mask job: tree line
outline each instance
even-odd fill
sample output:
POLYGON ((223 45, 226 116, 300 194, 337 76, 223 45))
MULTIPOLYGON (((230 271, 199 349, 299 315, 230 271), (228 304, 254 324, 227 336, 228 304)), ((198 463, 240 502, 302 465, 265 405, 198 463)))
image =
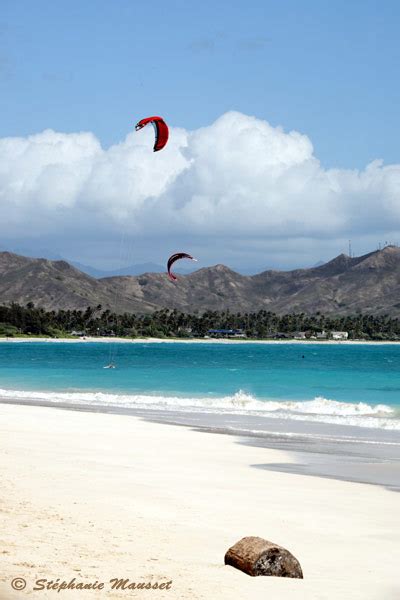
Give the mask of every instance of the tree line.
POLYGON ((347 331, 350 339, 400 340, 400 320, 386 315, 357 314, 346 316, 325 315, 319 312, 312 315, 297 313, 280 315, 264 310, 253 312, 208 311, 190 314, 173 309, 163 309, 147 315, 128 313, 118 315, 100 305, 82 310, 46 310, 29 303, 25 306, 14 304, 0 307, 0 335, 11 337, 21 335, 40 335, 54 337, 65 337, 74 334, 93 336, 144 337, 204 337, 212 329, 240 329, 250 338, 265 338, 289 336, 301 331, 310 336, 322 331, 347 331))

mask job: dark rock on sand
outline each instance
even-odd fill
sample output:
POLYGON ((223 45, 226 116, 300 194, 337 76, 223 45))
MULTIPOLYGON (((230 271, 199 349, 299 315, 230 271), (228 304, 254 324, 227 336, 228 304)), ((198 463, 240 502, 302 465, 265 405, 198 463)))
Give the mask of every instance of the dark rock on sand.
POLYGON ((252 576, 271 576, 295 578, 303 578, 302 570, 299 562, 288 550, 276 544, 258 537, 244 537, 228 550, 225 556, 225 564, 230 565, 252 576))

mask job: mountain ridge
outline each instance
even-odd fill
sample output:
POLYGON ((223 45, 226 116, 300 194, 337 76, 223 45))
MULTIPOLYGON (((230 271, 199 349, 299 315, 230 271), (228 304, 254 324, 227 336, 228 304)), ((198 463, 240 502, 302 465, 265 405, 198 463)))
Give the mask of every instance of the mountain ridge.
POLYGON ((81 271, 66 261, 26 257, 8 252, 0 252, 0 304, 8 304, 15 302, 22 305, 31 302, 48 310, 67 309, 83 309, 101 304, 103 308, 118 312, 150 313, 158 309, 169 308, 189 312, 212 310, 230 310, 234 312, 251 312, 264 309, 281 314, 296 312, 344 315, 360 312, 400 316, 400 248, 388 246, 381 250, 371 252, 359 257, 352 257, 342 254, 319 266, 289 271, 267 270, 255 275, 243 275, 222 264, 202 268, 185 275, 180 275, 177 282, 172 282, 162 273, 145 273, 136 276, 118 275, 98 279, 81 271))

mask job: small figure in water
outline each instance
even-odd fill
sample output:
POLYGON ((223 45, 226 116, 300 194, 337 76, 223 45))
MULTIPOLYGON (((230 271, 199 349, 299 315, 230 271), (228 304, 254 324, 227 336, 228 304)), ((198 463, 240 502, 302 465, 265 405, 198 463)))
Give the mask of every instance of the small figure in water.
POLYGON ((115 369, 116 367, 112 361, 110 364, 103 367, 105 369, 115 369))
POLYGON ((304 357, 306 356, 302 355, 302 359, 306 358, 304 357))

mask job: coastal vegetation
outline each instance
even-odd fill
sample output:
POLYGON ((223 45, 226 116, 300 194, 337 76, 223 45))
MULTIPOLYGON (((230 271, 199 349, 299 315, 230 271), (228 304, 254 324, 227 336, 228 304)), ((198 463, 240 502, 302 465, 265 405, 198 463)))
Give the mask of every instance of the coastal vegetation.
POLYGON ((319 312, 312 315, 297 313, 280 315, 264 310, 256 312, 207 311, 191 314, 169 309, 158 310, 151 314, 141 314, 127 313, 118 315, 99 305, 82 310, 56 310, 47 311, 30 302, 25 306, 14 304, 0 306, 0 337, 14 337, 23 335, 34 336, 66 337, 73 336, 114 336, 131 338, 140 337, 161 337, 193 338, 207 336, 211 330, 241 330, 247 338, 258 339, 299 337, 304 338, 321 338, 321 332, 326 332, 325 337, 329 338, 332 331, 348 332, 348 339, 383 340, 400 340, 400 319, 384 315, 358 314, 347 316, 339 316, 325 315, 319 312))

